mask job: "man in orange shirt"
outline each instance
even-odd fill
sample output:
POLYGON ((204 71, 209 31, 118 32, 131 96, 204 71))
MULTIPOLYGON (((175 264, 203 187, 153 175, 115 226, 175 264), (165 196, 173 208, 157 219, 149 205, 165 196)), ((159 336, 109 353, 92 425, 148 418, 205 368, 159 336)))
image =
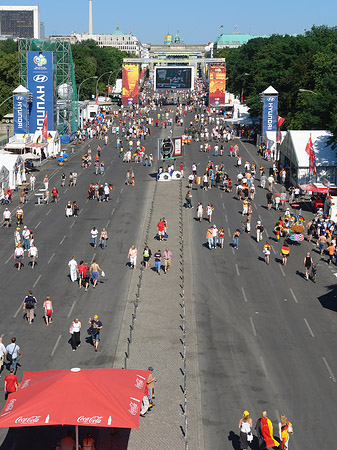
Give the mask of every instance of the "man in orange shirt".
POLYGON ((335 253, 335 247, 332 243, 328 246, 327 250, 329 254, 329 259, 328 264, 331 264, 335 253))
POLYGON ((19 387, 19 384, 18 379, 16 375, 14 375, 14 370, 12 367, 10 370, 10 374, 5 377, 4 381, 5 399, 7 400, 9 394, 10 394, 17 391, 19 387))

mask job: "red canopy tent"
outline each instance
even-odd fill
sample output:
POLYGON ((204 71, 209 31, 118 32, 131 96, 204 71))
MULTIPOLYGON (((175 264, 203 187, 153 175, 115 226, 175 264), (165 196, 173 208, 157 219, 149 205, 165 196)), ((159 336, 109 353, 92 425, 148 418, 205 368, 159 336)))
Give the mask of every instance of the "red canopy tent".
POLYGON ((0 427, 13 427, 55 425, 76 425, 76 439, 78 444, 78 426, 112 427, 123 428, 139 428, 139 417, 149 371, 140 370, 114 369, 80 369, 28 372, 24 373, 22 382, 18 391, 10 395, 0 416, 0 427))

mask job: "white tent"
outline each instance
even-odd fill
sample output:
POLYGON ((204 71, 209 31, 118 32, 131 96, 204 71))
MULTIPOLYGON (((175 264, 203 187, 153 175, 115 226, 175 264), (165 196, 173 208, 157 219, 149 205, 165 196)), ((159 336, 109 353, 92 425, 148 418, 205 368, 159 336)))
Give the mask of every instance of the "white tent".
POLYGON ((0 153, 0 167, 4 166, 8 171, 8 187, 14 190, 17 186, 22 185, 22 182, 26 180, 24 161, 20 155, 12 154, 4 151, 0 153))
POLYGON ((328 143, 331 133, 326 130, 292 130, 287 132, 280 146, 280 164, 288 169, 289 173, 289 181, 296 185, 304 184, 314 182, 321 182, 324 178, 328 179, 331 183, 336 183, 337 156, 335 152, 328 143), (316 176, 309 172, 309 156, 306 151, 306 147, 311 135, 316 164, 316 176))
POLYGON ((55 157, 59 152, 60 154, 61 146, 60 139, 59 135, 57 131, 48 131, 48 137, 46 143, 44 138, 42 138, 42 131, 35 131, 32 141, 32 143, 27 146, 30 152, 38 156, 43 156, 47 158, 50 157, 55 157))

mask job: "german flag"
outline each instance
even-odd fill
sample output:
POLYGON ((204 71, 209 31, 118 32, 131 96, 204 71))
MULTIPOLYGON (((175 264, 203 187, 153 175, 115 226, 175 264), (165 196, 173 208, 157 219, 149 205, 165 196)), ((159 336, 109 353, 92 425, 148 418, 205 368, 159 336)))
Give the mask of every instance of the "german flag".
POLYGON ((284 245, 284 246, 281 247, 281 251, 282 255, 289 255, 290 251, 289 247, 284 245))
POLYGON ((278 447, 279 443, 273 438, 273 426, 271 420, 266 417, 262 417, 261 420, 261 432, 265 442, 267 448, 272 447, 278 447))

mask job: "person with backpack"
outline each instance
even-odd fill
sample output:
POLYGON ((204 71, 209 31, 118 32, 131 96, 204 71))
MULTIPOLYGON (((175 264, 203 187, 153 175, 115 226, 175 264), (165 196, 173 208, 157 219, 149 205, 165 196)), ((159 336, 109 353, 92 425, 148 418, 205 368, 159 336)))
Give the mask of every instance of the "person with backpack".
POLYGON ((29 323, 30 325, 34 320, 34 313, 36 308, 37 302, 36 298, 32 295, 32 291, 29 291, 28 295, 25 298, 23 304, 23 311, 26 315, 29 323))

